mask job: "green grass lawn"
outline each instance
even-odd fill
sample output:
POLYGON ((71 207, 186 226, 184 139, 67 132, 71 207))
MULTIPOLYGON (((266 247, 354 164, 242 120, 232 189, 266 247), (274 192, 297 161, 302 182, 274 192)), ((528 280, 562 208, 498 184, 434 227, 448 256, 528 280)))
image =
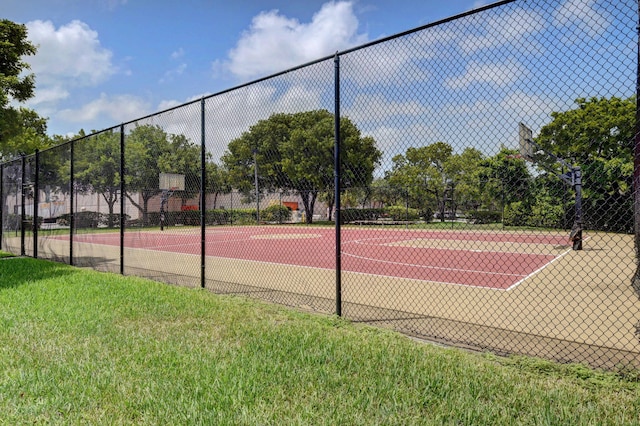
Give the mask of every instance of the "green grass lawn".
POLYGON ((0 259, 0 425, 36 424, 267 425, 373 425, 450 424, 455 425, 568 424, 640 424, 640 385, 636 372, 606 373, 575 365, 560 365, 523 357, 505 358, 471 353, 420 343, 393 332, 356 324, 334 317, 312 315, 237 297, 215 295, 207 291, 174 287, 145 280, 71 268, 64 265, 26 258, 0 259))

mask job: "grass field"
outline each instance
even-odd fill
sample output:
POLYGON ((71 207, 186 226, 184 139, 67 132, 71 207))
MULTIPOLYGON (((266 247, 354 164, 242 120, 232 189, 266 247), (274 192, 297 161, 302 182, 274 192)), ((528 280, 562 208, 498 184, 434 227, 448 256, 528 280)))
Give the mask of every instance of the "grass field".
POLYGON ((560 365, 527 357, 502 358, 420 343, 389 331, 349 323, 336 317, 315 316, 240 298, 215 295, 207 291, 178 288, 141 279, 76 269, 60 264, 26 258, 0 259, 0 414, 0 424, 312 424, 316 425, 425 424, 640 424, 640 384, 638 372, 603 373, 577 365, 560 365))

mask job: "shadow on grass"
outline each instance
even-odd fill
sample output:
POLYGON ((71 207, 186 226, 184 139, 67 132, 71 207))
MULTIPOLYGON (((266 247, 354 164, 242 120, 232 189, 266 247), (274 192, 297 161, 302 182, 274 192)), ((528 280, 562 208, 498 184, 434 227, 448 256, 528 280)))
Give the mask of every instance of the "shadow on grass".
POLYGON ((59 263, 23 257, 6 257, 0 259, 0 291, 4 289, 11 288, 45 279, 71 275, 77 272, 73 268, 59 263))

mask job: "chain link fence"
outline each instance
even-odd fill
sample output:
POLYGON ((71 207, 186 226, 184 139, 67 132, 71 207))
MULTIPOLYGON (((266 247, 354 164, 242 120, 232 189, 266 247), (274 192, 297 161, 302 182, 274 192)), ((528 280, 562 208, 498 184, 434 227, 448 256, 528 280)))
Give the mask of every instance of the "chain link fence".
POLYGON ((503 2, 360 47, 122 125, 1 165, 2 249, 14 253, 223 293, 233 293, 392 328, 411 335, 497 353, 524 354, 611 369, 637 367, 640 353, 640 301, 631 283, 637 262, 634 247, 634 142, 636 137, 637 4, 629 0, 525 0, 503 2))

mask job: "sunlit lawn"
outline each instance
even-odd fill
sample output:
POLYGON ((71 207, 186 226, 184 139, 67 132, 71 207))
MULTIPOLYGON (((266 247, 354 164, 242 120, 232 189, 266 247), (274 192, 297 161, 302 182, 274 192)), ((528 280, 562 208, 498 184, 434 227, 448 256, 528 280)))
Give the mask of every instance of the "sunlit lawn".
POLYGON ((423 344, 392 332, 350 323, 339 318, 311 315, 236 297, 214 295, 208 291, 179 288, 140 279, 76 269, 63 265, 26 258, 0 259, 0 424, 127 424, 364 425, 459 424, 470 425, 523 424, 640 424, 640 385, 635 371, 622 374, 596 372, 581 366, 564 366, 527 358, 501 358, 423 344))

